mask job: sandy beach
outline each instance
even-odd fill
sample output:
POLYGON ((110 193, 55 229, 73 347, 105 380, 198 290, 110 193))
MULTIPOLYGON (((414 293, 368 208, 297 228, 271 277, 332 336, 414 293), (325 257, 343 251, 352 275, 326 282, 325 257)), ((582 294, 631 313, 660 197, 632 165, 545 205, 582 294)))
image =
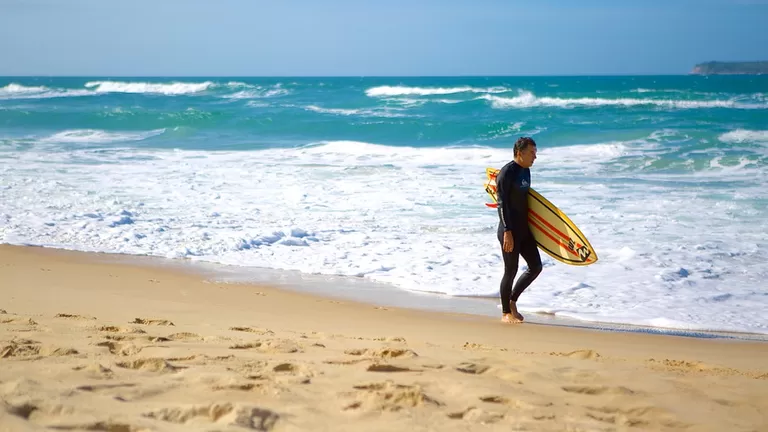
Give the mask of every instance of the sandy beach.
POLYGON ((265 286, 212 283, 195 274, 165 268, 106 262, 101 255, 2 245, 0 257, 0 431, 69 430, 120 431, 384 431, 459 431, 472 430, 587 431, 620 430, 751 431, 768 430, 768 344, 761 342, 602 331, 547 325, 507 325, 489 317, 386 307, 322 297, 265 286))

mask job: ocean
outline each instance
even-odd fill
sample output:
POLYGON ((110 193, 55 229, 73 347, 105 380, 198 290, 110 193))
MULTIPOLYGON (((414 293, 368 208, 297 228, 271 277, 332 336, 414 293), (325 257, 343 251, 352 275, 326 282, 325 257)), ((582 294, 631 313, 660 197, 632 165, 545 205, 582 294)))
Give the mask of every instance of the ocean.
POLYGON ((559 207, 580 227, 600 256, 597 264, 585 267, 563 265, 543 253, 544 271, 519 300, 520 311, 593 322, 619 323, 688 330, 768 333, 768 76, 603 76, 599 77, 109 78, 0 77, 0 243, 152 256, 225 264, 256 272, 263 268, 348 277, 432 295, 497 298, 503 268, 496 233, 498 217, 483 188, 486 167, 500 167, 513 158, 512 145, 519 136, 532 136, 538 144, 538 158, 532 169, 532 186, 559 207))

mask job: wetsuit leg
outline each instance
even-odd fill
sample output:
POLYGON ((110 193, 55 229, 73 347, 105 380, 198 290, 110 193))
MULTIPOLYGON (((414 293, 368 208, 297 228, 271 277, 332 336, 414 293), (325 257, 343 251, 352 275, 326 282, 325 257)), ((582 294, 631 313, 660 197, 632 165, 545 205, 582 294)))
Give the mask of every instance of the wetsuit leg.
MULTIPOLYGON (((526 239, 521 242, 519 253, 525 259, 528 268, 521 276, 515 285, 511 295, 510 300, 516 302, 522 293, 538 276, 542 270, 542 263, 537 244, 530 232, 526 239)), ((515 257, 515 266, 518 261, 515 257)))
POLYGON ((511 313, 510 306, 510 299, 512 294, 514 279, 518 269, 519 255, 519 247, 516 241, 511 252, 504 252, 503 247, 503 228, 499 227, 497 235, 502 251, 502 256, 504 264, 504 273, 500 285, 500 294, 502 309, 502 311, 505 315, 511 313))

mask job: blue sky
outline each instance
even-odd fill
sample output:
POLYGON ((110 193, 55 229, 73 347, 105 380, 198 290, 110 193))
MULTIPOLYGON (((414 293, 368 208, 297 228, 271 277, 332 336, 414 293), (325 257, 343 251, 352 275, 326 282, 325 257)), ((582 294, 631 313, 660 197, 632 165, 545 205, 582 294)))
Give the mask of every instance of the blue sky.
POLYGON ((768 0, 548 0, 526 1, 502 0, 269 0, 0 0, 0 75, 177 76, 225 75, 237 76, 510 75, 657 74, 685 74, 697 63, 712 60, 768 60, 768 0))

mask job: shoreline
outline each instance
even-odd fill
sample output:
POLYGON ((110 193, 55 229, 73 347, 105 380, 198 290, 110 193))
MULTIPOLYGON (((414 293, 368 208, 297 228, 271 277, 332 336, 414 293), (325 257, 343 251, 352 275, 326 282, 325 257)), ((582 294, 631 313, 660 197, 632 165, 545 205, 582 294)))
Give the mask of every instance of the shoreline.
MULTIPOLYGON (((70 254, 99 262, 132 266, 144 266, 183 272, 203 278, 211 283, 223 283, 242 286, 265 285, 298 293, 305 293, 324 298, 358 302, 363 306, 395 307, 423 311, 458 313, 498 320, 500 315, 497 297, 452 296, 436 292, 419 292, 404 290, 392 285, 343 276, 305 274, 298 271, 267 268, 234 266, 204 261, 195 261, 187 259, 175 259, 155 256, 83 251, 45 246, 0 244, 0 248, 8 247, 31 248, 53 253, 70 254)), ((667 327, 658 327, 617 322, 580 320, 546 313, 527 312, 525 324, 552 326, 560 326, 579 329, 625 333, 637 333, 681 337, 713 339, 729 339, 768 342, 768 333, 686 329, 667 327)))
POLYGON ((385 431, 403 428, 414 431, 517 430, 576 430, 605 431, 629 428, 670 431, 761 430, 768 427, 768 370, 765 364, 768 346, 762 342, 720 338, 686 338, 638 332, 616 332, 557 325, 509 325, 484 316, 465 313, 384 306, 282 288, 273 284, 213 282, 197 271, 118 256, 32 247, 0 245, 0 426, 0 431, 73 430, 116 430, 134 432, 207 430, 320 431, 385 431))

